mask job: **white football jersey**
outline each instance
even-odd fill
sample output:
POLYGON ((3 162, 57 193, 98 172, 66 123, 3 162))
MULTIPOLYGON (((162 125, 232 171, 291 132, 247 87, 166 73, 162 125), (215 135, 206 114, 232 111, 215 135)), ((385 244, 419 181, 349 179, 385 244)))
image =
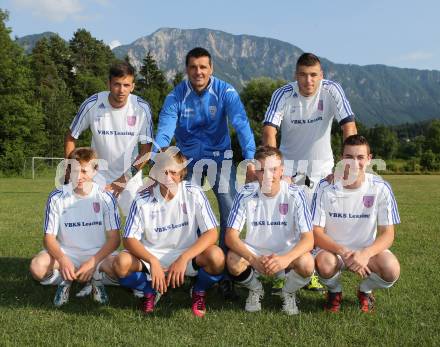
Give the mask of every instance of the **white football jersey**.
POLYGON ((44 233, 55 235, 61 247, 69 252, 81 255, 95 255, 106 242, 106 231, 115 230, 119 230, 120 226, 120 219, 116 202, 112 194, 104 191, 94 182, 91 192, 88 195, 83 197, 78 195, 73 192, 71 184, 65 185, 61 189, 57 189, 52 192, 47 200, 44 224, 44 233))
POLYGON ((155 185, 152 189, 148 188, 139 192, 132 204, 125 228, 124 238, 134 238, 142 242, 147 250, 160 260, 162 266, 167 267, 196 242, 200 234, 219 226, 206 196, 200 187, 184 180, 179 185, 176 195, 169 201, 165 200, 160 192, 160 185, 155 185))
POLYGON ((138 154, 138 143, 144 144, 152 142, 153 134, 151 109, 148 104, 138 96, 130 94, 126 105, 120 109, 116 109, 111 106, 108 100, 109 91, 93 95, 82 104, 70 127, 73 138, 77 139, 83 131, 90 128, 92 133, 92 146, 97 152, 99 159, 107 161, 107 169, 102 164, 98 171, 105 179, 107 184, 112 182, 129 169, 138 154))
POLYGON ((315 95, 308 97, 302 96, 299 91, 297 82, 290 83, 276 90, 273 94, 265 115, 264 124, 272 125, 281 129, 281 136, 280 149, 284 157, 286 173, 293 174, 297 172, 306 173, 312 177, 325 177, 332 169, 334 165, 331 143, 331 130, 333 119, 337 120, 340 125, 353 120, 354 116, 349 103, 341 87, 338 83, 328 80, 322 80, 320 85, 315 95))
POLYGON ((244 242, 252 248, 258 250, 259 253, 267 255, 273 253, 280 254, 284 254, 290 251, 299 241, 302 233, 309 232, 312 230, 312 226, 310 212, 303 192, 301 188, 295 185, 289 185, 286 181, 281 181, 280 190, 277 195, 273 197, 269 197, 262 193, 257 182, 246 184, 235 197, 234 201, 227 224, 227 227, 241 231, 246 221, 247 228, 244 242))
POLYGON ((345 246, 350 249, 355 250, 361 249, 369 246, 373 243, 376 237, 377 226, 400 224, 400 219, 396 202, 390 185, 380 177, 372 174, 366 173, 365 180, 361 187, 354 189, 347 189, 342 187, 341 183, 330 184, 324 180, 321 181, 312 201, 312 212, 313 224, 325 228, 325 233, 338 243, 345 246))

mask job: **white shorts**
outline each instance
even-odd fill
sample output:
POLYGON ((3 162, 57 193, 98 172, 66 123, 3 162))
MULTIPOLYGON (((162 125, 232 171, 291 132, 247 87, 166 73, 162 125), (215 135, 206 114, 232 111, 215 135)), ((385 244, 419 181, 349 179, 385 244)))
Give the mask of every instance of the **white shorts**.
MULTIPOLYGON (((338 268, 341 272, 342 271, 346 270, 346 266, 342 258, 339 254, 333 254, 337 257, 338 261, 338 268)), ((315 259, 321 251, 324 251, 324 249, 316 248, 312 250, 312 255, 315 259)), ((392 252, 388 249, 386 249, 385 252, 392 252)))
MULTIPOLYGON (((187 276, 192 277, 197 276, 199 267, 195 262, 195 259, 193 259, 187 263, 187 266, 185 272, 185 276, 187 276)), ((147 271, 147 276, 148 280, 152 280, 150 275, 151 271, 150 264, 146 261, 142 259, 139 259, 143 266, 147 271)), ((160 261, 162 268, 167 268, 173 263, 175 259, 173 259, 170 261, 164 261, 162 258, 160 261)), ((129 253, 131 253, 127 250, 125 249, 122 251, 129 253)))
MULTIPOLYGON (((88 254, 81 254, 77 252, 74 252, 71 250, 60 247, 60 248, 65 255, 71 260, 77 270, 85 261, 87 261, 91 257, 99 251, 99 248, 96 252, 96 253, 88 254)), ((99 266, 103 263, 105 259, 102 260, 102 261, 97 264, 96 269, 99 269, 99 266)), ((49 252, 45 249, 38 254, 47 253, 49 252)), ((119 253, 115 251, 111 255, 111 256, 115 256, 119 253)))

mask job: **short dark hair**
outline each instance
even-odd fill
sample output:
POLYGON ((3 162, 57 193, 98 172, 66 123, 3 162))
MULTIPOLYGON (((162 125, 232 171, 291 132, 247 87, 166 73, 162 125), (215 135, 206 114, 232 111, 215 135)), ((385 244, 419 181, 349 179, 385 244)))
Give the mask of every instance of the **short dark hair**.
POLYGON ((254 158, 257 160, 262 160, 275 155, 282 161, 283 161, 283 156, 280 150, 277 148, 270 146, 265 145, 267 146, 259 146, 256 150, 254 158))
POLYGON ((211 54, 204 48, 200 47, 196 47, 192 49, 187 53, 185 62, 186 66, 188 66, 190 58, 194 58, 207 57, 209 58, 209 64, 212 65, 211 58, 211 54))
POLYGON ((370 153, 370 146, 367 140, 364 136, 357 134, 349 136, 344 140, 344 142, 342 148, 342 153, 340 154, 343 154, 345 147, 346 146, 359 146, 363 145, 367 146, 367 151, 369 155, 370 153))
MULTIPOLYGON (((78 147, 71 152, 68 158, 70 160, 75 160, 79 163, 89 163, 89 162, 94 166, 92 167, 96 170, 98 166, 97 153, 95 150, 90 147, 78 147)), ((70 163, 69 165, 69 170, 70 168, 70 163)))
POLYGON ((299 66, 309 66, 307 67, 313 66, 317 64, 321 65, 320 59, 314 54, 312 53, 303 53, 298 59, 296 64, 296 68, 298 71, 299 66))
POLYGON ((132 65, 127 62, 123 61, 118 61, 111 66, 109 70, 109 80, 110 80, 114 77, 136 76, 135 75, 135 71, 132 65))

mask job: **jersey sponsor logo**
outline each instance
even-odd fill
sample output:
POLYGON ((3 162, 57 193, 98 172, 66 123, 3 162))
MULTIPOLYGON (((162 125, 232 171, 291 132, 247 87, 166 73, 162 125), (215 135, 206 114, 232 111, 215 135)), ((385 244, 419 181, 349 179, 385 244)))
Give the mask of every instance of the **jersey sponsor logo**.
POLYGON ((217 107, 215 106, 209 106, 209 113, 211 117, 211 118, 215 118, 216 113, 217 111, 217 107))
POLYGON ((171 231, 177 228, 182 228, 189 225, 189 222, 187 221, 177 224, 174 224, 174 223, 167 226, 159 227, 154 228, 154 231, 159 233, 167 231, 171 231))
POLYGON ((366 219, 370 218, 370 214, 358 214, 346 213, 332 212, 328 212, 329 216, 333 218, 346 219, 366 219))
POLYGON ((95 213, 99 213, 100 211, 100 203, 98 202, 93 202, 93 209, 95 213))
POLYGON ((187 210, 186 203, 182 203, 181 206, 182 210, 184 214, 187 214, 187 210))
POLYGON ((106 130, 101 130, 99 129, 97 130, 99 135, 110 136, 135 136, 135 133, 132 131, 124 131, 106 130))
POLYGON ((366 208, 371 208, 374 204, 375 196, 373 195, 367 195, 363 196, 363 203, 366 208))
POLYGON ((185 108, 183 112, 183 117, 186 118, 194 116, 195 112, 196 111, 192 108, 185 108))
POLYGON ((137 117, 135 116, 127 116, 127 122, 128 126, 134 126, 136 123, 137 117))
POLYGON ((100 226, 103 225, 102 221, 97 221, 87 222, 81 221, 83 222, 65 222, 64 224, 66 228, 85 227, 93 226, 98 225, 100 226))
POLYGON ((318 111, 321 111, 321 113, 324 109, 323 100, 321 100, 323 99, 319 100, 318 105, 318 111))
POLYGON ((287 226, 287 221, 275 221, 261 220, 259 221, 253 221, 251 222, 252 226, 287 226))
POLYGON ((324 120, 323 119, 323 117, 321 116, 318 117, 313 119, 291 119, 291 123, 294 124, 300 125, 305 124, 311 124, 320 121, 324 120))
POLYGON ((289 207, 288 203, 280 203, 279 206, 279 211, 281 215, 286 215, 288 212, 288 205, 289 207))

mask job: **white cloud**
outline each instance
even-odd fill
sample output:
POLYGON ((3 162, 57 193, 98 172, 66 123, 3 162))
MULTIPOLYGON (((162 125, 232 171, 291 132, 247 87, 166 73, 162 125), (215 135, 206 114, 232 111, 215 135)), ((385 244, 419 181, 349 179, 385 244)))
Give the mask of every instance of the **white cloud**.
POLYGON ((112 49, 117 47, 120 46, 121 46, 121 42, 118 40, 114 40, 109 43, 109 47, 112 49))
POLYGON ((13 0, 13 4, 18 8, 31 10, 33 14, 42 17, 46 18, 52 21, 59 22, 64 21, 68 17, 72 16, 75 17, 80 14, 84 10, 79 0, 13 0))
POLYGON ((400 55, 400 60, 410 62, 415 62, 427 60, 431 59, 435 56, 432 53, 424 51, 412 51, 414 52, 410 52, 401 56, 400 55))

